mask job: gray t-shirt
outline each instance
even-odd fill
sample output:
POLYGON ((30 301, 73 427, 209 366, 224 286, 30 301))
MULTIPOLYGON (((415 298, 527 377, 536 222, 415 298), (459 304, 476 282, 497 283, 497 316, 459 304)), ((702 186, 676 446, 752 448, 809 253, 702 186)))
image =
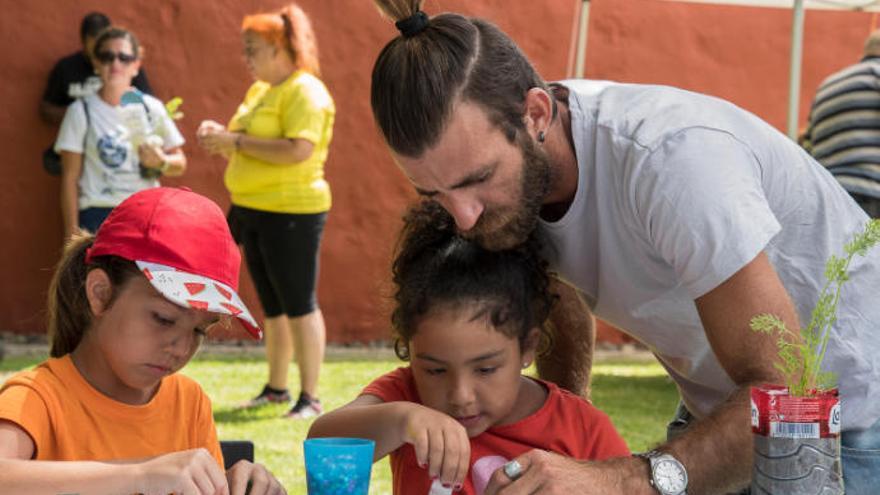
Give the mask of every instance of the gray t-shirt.
MULTIPOLYGON (((694 301, 740 270, 764 250, 795 304, 802 324, 807 324, 824 281, 825 260, 832 254, 843 255, 843 245, 864 228, 867 216, 822 166, 786 137, 750 113, 722 100, 667 87, 587 81, 562 81, 570 90, 571 124, 579 170, 577 193, 568 212, 558 222, 541 222, 541 232, 548 239, 550 264, 566 280, 584 292, 596 315, 644 342, 659 358, 680 388, 684 402, 698 418, 706 415, 729 395, 735 385, 720 365, 708 343, 694 301)), ((825 368, 838 373, 844 429, 862 429, 880 419, 880 305, 875 300, 880 281, 880 249, 875 249, 865 258, 857 257, 851 266, 851 280, 844 285, 838 315, 825 360, 825 368)), ((770 336, 766 345, 776 345, 770 336)))

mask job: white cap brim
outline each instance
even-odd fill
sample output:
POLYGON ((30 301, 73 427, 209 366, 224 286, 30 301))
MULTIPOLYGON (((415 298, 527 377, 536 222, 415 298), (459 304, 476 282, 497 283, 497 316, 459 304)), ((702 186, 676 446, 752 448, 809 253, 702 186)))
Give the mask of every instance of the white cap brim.
POLYGON ((252 337, 262 339, 262 332, 251 314, 235 290, 227 285, 204 276, 188 273, 166 265, 141 261, 135 261, 136 265, 144 274, 154 288, 170 301, 185 308, 190 308, 228 315, 235 317, 239 320, 252 337))

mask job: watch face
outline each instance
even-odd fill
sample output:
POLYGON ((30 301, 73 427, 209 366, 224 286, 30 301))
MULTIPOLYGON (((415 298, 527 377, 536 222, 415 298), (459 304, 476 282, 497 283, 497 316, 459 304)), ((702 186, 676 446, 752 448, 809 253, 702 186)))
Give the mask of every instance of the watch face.
POLYGON ((662 493, 676 494, 682 492, 687 487, 687 480, 686 475, 682 468, 677 462, 668 460, 660 460, 654 467, 654 474, 653 478, 656 485, 662 493))

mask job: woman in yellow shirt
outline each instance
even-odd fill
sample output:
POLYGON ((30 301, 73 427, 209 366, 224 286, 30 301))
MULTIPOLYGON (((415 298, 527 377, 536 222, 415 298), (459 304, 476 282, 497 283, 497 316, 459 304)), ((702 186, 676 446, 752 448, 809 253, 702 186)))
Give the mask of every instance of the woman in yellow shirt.
POLYGON ((325 324, 316 300, 319 245, 326 217, 331 205, 330 190, 323 171, 332 135, 335 107, 328 90, 318 78, 319 70, 316 41, 307 16, 297 5, 291 4, 279 12, 246 16, 241 27, 247 66, 256 79, 227 127, 212 120, 202 121, 197 134, 200 143, 207 151, 230 158, 224 179, 233 203, 229 218, 233 234, 243 247, 246 260, 266 316, 264 326, 269 379, 262 391, 245 406, 291 401, 287 386, 288 365, 294 354, 299 369, 301 393, 286 416, 306 418, 321 414, 322 408, 316 392, 325 345, 325 324))

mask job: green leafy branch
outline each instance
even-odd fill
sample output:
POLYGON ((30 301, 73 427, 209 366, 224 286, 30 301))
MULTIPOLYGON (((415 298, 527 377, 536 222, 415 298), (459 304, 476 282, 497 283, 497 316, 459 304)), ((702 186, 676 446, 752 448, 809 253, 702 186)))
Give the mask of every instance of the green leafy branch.
POLYGON ((844 246, 845 256, 840 257, 833 255, 828 259, 825 269, 826 280, 813 311, 808 326, 800 330, 799 334, 787 328, 784 322, 777 316, 770 314, 759 314, 750 320, 751 330, 776 336, 779 360, 774 366, 785 376, 787 388, 792 396, 806 396, 816 391, 827 390, 834 387, 836 379, 834 373, 822 371, 821 367, 833 325, 836 321, 842 285, 849 279, 848 272, 851 261, 856 255, 865 256, 868 250, 880 241, 880 218, 868 222, 864 231, 856 235, 853 240, 844 246))
POLYGON ((179 111, 179 107, 183 104, 183 99, 180 97, 175 97, 165 103, 165 108, 168 115, 172 120, 178 120, 184 117, 183 111, 179 111))

